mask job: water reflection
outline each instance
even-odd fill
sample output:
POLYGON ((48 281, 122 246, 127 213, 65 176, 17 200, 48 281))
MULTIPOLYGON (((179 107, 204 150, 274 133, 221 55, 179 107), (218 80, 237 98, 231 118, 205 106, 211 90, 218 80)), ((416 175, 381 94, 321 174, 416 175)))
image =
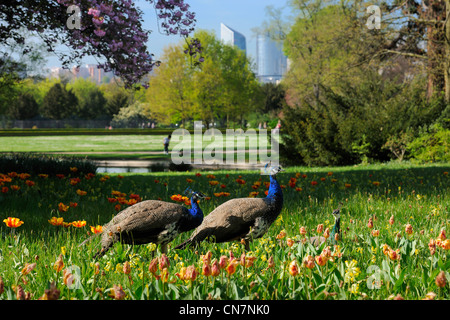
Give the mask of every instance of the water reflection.
POLYGON ((151 172, 153 171, 149 168, 135 167, 98 167, 96 172, 99 173, 146 173, 151 172))

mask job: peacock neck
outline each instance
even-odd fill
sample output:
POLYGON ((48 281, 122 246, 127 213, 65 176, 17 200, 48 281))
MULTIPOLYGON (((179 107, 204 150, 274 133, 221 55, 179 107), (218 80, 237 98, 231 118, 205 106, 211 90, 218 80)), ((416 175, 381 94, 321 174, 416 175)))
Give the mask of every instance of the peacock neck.
POLYGON ((268 199, 281 200, 282 202, 283 198, 282 190, 275 176, 271 174, 270 179, 270 183, 268 192, 267 197, 268 199))
POLYGON ((197 202, 197 200, 193 197, 190 199, 191 203, 191 208, 189 211, 191 215, 195 218, 203 218, 203 213, 197 202))
POLYGON ((333 227, 332 232, 333 237, 335 233, 340 234, 340 218, 336 218, 335 221, 335 225, 333 227))

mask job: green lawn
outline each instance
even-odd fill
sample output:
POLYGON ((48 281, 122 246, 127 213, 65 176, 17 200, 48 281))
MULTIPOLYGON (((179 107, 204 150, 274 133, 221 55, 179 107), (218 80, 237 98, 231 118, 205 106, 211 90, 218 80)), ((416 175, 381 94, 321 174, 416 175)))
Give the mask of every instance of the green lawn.
MULTIPOLYGON (((0 136, 0 152, 31 153, 37 153, 62 155, 65 153, 70 156, 86 158, 96 160, 108 159, 135 160, 146 160, 169 159, 163 152, 163 139, 166 135, 97 135, 94 134, 90 135, 85 134, 81 135, 61 135, 7 136, 0 136)), ((191 150, 193 153, 195 148, 208 152, 214 148, 217 152, 221 151, 243 149, 247 152, 252 152, 257 146, 256 142, 246 139, 245 144, 243 144, 233 137, 222 136, 222 139, 217 139, 206 136, 203 136, 200 144, 198 139, 191 135, 191 150)), ((170 151, 174 148, 187 147, 187 140, 179 139, 173 137, 169 147, 170 151)), ((239 153, 236 151, 234 157, 237 159, 239 153)), ((225 161, 226 155, 224 152, 223 158, 225 161)))
POLYGON ((83 152, 103 152, 126 151, 159 151, 163 150, 163 136, 143 135, 113 135, 109 136, 101 135, 71 135, 67 136, 48 136, 0 137, 0 152, 83 152))

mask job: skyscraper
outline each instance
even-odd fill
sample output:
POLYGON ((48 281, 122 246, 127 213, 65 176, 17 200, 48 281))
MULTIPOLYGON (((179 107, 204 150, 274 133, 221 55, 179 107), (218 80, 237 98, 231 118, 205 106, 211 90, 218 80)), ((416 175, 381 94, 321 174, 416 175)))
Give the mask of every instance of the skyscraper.
POLYGON ((222 23, 221 24, 221 39, 225 44, 234 45, 236 46, 245 52, 246 52, 246 40, 245 36, 231 28, 222 23))
POLYGON ((256 47, 257 55, 257 76, 260 82, 266 83, 271 82, 275 83, 279 82, 287 70, 287 58, 284 54, 282 50, 282 45, 272 40, 268 34, 258 34, 257 39, 256 47))

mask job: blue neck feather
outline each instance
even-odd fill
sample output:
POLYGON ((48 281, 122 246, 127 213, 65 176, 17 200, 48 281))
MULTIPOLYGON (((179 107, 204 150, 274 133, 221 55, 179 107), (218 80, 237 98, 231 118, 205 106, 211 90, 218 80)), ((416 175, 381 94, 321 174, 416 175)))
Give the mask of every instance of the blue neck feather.
POLYGON ((191 209, 189 209, 190 214, 195 218, 199 219, 199 218, 203 219, 203 213, 197 202, 197 201, 198 200, 193 197, 192 196, 190 200, 191 202, 191 209))
POLYGON ((270 184, 267 197, 269 199, 278 199, 282 200, 283 199, 283 195, 282 190, 278 182, 275 177, 271 175, 270 178, 270 184))

